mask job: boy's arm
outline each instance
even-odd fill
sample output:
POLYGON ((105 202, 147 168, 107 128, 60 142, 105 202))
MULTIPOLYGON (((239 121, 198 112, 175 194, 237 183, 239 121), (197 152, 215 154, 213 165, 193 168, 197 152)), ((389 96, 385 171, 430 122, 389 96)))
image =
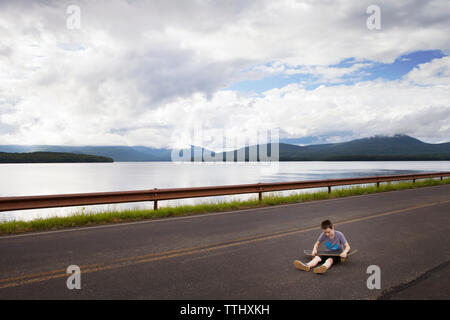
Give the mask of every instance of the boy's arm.
POLYGON ((314 257, 317 253, 318 248, 320 244, 320 243, 318 240, 314 245, 312 252, 312 254, 314 257))
POLYGON ((345 248, 343 252, 340 255, 340 256, 345 258, 350 250, 351 249, 349 244, 347 241, 345 244, 345 248))

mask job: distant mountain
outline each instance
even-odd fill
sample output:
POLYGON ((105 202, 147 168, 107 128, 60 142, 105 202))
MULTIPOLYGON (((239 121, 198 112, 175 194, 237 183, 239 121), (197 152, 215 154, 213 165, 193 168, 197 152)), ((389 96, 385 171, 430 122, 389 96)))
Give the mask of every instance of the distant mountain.
MULTIPOLYGON (((378 136, 354 140, 342 143, 322 144, 303 146, 284 143, 279 143, 279 161, 362 161, 383 160, 387 161, 394 160, 450 160, 450 143, 430 144, 406 135, 378 136)), ((171 161, 172 149, 160 149, 141 146, 55 146, 37 145, 33 146, 5 145, 0 147, 0 152, 30 152, 37 151, 64 152, 95 155, 109 157, 117 161, 171 161)), ((195 161, 202 161, 205 149, 199 146, 191 146, 191 150, 185 148, 178 156, 180 160, 193 160, 195 155, 195 161)), ((245 158, 248 162, 248 147, 247 147, 225 153, 216 153, 214 158, 221 162, 225 157, 236 155, 239 150, 245 150, 245 158)), ((270 150, 272 146, 270 144, 266 146, 270 150)))
MULTIPOLYGON (((158 161, 171 161, 172 149, 161 149, 142 146, 69 146, 47 145, 33 145, 29 146, 17 145, 0 145, 0 152, 34 152, 38 151, 47 152, 59 152, 95 155, 112 158, 117 162, 121 162, 158 161)), ((191 146, 191 148, 184 149, 179 156, 184 161, 190 160, 201 161, 204 148, 196 146, 191 146)))
POLYGON ((430 160, 450 160, 450 143, 432 144, 426 143, 406 135, 396 135, 392 137, 378 136, 354 140, 342 143, 316 145, 294 148, 290 146, 280 146, 280 158, 285 161, 294 160, 323 160, 327 161, 364 160, 430 160))
POLYGON ((10 153, 0 152, 0 163, 73 163, 96 162, 113 162, 113 158, 90 155, 69 153, 51 152, 41 152, 19 153, 10 153))
MULTIPOLYGON (((282 143, 278 144, 279 150, 279 161, 378 161, 409 160, 450 160, 450 143, 433 144, 425 143, 419 140, 406 135, 396 135, 391 137, 383 136, 378 136, 354 140, 348 142, 329 144, 323 144, 304 146, 300 146, 282 143)), ((248 146, 237 150, 245 149, 245 158, 248 162, 248 146)), ((226 152, 226 157, 233 156, 237 151, 226 152)), ((271 149, 270 143, 266 148, 271 149)), ((220 158, 221 154, 217 156, 220 158)))
POLYGON ((109 157, 117 161, 170 161, 171 150, 167 149, 159 149, 142 146, 135 146, 131 147, 127 146, 75 146, 41 145, 22 146, 20 145, 5 145, 0 147, 0 152, 33 152, 37 151, 56 152, 60 152, 95 155, 109 157))

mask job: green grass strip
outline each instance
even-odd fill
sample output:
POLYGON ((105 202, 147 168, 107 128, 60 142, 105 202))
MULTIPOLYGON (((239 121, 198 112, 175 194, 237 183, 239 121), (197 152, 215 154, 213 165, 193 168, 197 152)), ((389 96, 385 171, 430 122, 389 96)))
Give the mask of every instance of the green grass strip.
POLYGON ((318 200, 328 199, 390 191, 410 189, 422 187, 450 184, 450 177, 442 180, 436 179, 416 180, 416 184, 410 181, 405 182, 381 183, 379 188, 374 185, 358 185, 346 187, 333 187, 331 193, 327 191, 306 192, 293 192, 289 195, 282 195, 278 193, 263 193, 263 199, 260 203, 257 198, 248 200, 214 201, 208 201, 194 205, 181 205, 162 207, 155 211, 150 209, 133 209, 97 211, 86 211, 85 208, 71 216, 39 218, 29 221, 16 220, 10 221, 0 221, 0 234, 13 234, 36 231, 44 231, 75 227, 136 221, 146 219, 150 219, 200 214, 261 207, 318 200))

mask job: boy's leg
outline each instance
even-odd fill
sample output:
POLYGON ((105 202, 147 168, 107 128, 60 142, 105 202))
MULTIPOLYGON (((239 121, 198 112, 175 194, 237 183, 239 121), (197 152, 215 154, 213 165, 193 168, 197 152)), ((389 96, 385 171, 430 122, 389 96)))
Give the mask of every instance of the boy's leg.
POLYGON ((334 261, 333 258, 328 258, 323 265, 325 265, 327 268, 328 269, 332 266, 334 261))
POLYGON ((319 256, 315 256, 307 265, 311 268, 311 267, 315 267, 318 263, 322 261, 322 260, 319 256))
POLYGON ((294 266, 298 269, 306 271, 307 271, 311 270, 309 269, 316 266, 321 260, 322 259, 318 256, 315 256, 310 262, 306 264, 301 262, 302 261, 295 260, 294 262, 294 266))
POLYGON ((314 273, 324 273, 331 267, 333 263, 333 259, 332 258, 328 258, 325 262, 324 264, 323 264, 319 267, 314 268, 314 273))

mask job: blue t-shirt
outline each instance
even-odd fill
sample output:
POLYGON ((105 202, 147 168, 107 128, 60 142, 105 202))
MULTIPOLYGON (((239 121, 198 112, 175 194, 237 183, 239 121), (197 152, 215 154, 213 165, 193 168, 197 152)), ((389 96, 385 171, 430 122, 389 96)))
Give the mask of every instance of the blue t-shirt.
POLYGON ((344 250, 345 248, 345 244, 347 241, 343 233, 339 231, 335 230, 334 232, 335 234, 333 238, 332 239, 327 236, 322 232, 317 241, 321 243, 324 242, 325 246, 326 246, 327 250, 333 251, 340 250, 344 250))

